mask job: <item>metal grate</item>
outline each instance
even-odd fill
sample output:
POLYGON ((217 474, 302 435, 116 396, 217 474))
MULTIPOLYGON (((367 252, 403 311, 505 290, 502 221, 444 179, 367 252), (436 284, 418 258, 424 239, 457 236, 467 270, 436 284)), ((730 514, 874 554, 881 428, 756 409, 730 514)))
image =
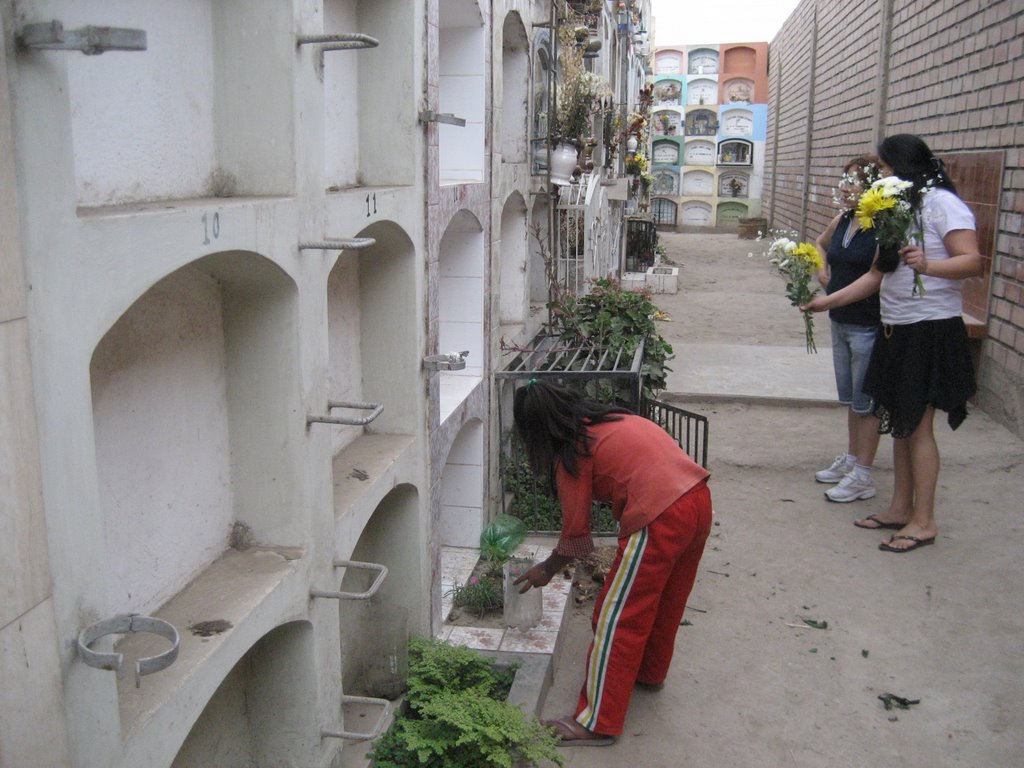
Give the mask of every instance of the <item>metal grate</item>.
POLYGON ((645 399, 640 414, 663 427, 677 442, 680 446, 694 461, 707 469, 708 439, 709 425, 707 417, 700 415, 661 401, 645 399))

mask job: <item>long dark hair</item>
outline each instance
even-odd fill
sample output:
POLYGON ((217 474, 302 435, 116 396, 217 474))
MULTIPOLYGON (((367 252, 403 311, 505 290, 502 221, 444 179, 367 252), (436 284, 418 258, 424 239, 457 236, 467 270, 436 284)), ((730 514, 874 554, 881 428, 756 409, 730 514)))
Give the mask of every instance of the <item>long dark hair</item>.
MULTIPOLYGON (((915 210, 919 210, 924 192, 929 187, 946 189, 956 194, 956 188, 949 176, 941 159, 935 156, 925 142, 915 134, 897 134, 884 139, 878 146, 878 157, 892 169, 894 175, 913 184, 907 195, 909 201, 915 210)), ((875 264, 876 268, 883 273, 893 272, 899 264, 898 249, 892 248, 880 249, 875 264)))
POLYGON ((557 459, 571 475, 576 476, 578 457, 590 456, 591 439, 586 426, 621 419, 620 414, 632 413, 623 408, 603 404, 583 397, 561 385, 544 381, 531 380, 527 385, 515 390, 513 406, 514 421, 534 474, 548 482, 554 489, 554 467, 557 459))
POLYGON ((897 134, 884 139, 878 146, 878 156, 886 164, 892 168, 894 175, 913 184, 908 196, 910 201, 915 209, 919 208, 923 191, 926 187, 944 188, 956 194, 956 188, 949 176, 941 159, 935 156, 926 143, 916 135, 908 134, 897 134))

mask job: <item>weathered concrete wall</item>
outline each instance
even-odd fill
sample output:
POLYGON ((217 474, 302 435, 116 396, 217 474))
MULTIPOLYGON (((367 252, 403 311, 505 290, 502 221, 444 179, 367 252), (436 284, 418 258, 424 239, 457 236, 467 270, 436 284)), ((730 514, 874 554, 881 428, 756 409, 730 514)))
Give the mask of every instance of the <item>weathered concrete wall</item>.
POLYGON ((975 167, 962 179, 967 186, 984 186, 984 175, 999 177, 998 163, 972 153, 996 151, 1002 155, 1001 181, 991 211, 973 201, 983 253, 990 258, 991 280, 968 309, 974 317, 984 312, 987 294, 987 337, 981 343, 979 404, 1019 434, 1024 435, 1024 248, 1021 241, 1024 195, 1024 97, 1019 84, 1024 76, 1024 7, 1016 0, 963 0, 939 4, 924 0, 803 0, 770 45, 768 163, 765 172, 765 211, 772 226, 795 229, 807 236, 819 234, 834 213, 830 195, 844 161, 873 148, 884 135, 913 132, 925 139, 936 153, 975 167))

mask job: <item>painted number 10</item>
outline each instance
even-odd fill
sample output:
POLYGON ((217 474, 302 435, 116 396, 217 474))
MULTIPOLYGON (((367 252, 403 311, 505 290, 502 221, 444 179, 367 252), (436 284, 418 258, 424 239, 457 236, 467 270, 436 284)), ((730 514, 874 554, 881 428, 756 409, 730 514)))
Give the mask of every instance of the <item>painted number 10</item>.
POLYGON ((213 239, 217 239, 219 236, 220 225, 219 220, 219 213, 214 213, 211 220, 208 214, 203 213, 201 221, 203 226, 204 236, 203 245, 211 244, 211 233, 213 239))

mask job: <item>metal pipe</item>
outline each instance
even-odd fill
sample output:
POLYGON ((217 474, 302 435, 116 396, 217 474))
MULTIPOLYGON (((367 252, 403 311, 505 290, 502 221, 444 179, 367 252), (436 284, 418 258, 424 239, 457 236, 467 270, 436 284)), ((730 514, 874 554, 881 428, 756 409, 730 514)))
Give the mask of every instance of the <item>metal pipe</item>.
POLYGON ((307 415, 307 426, 313 423, 323 423, 352 426, 365 426, 377 418, 383 410, 383 404, 342 401, 328 401, 328 410, 335 408, 347 408, 361 410, 373 410, 370 414, 362 418, 344 417, 335 417, 323 415, 307 415))
POLYGON ((300 251, 305 250, 359 250, 371 247, 376 244, 376 239, 371 237, 358 237, 345 239, 326 241, 300 242, 298 247, 300 251))
POLYGON ((361 741, 373 739, 382 733, 390 712, 390 703, 387 699, 343 695, 341 699, 342 704, 364 704, 382 707, 382 713, 373 729, 367 733, 362 733, 342 730, 338 731, 321 730, 321 738, 334 738, 361 741))
POLYGON ((339 567, 378 571, 378 574, 369 588, 363 592, 348 592, 311 589, 310 596, 343 600, 366 600, 372 598, 379 590, 388 574, 388 569, 385 565, 357 561, 339 560, 333 563, 335 569, 339 567))
POLYGON ((333 34, 319 34, 297 35, 297 45, 314 44, 324 44, 323 50, 369 48, 379 46, 379 39, 362 33, 335 33, 333 34), (335 44, 345 44, 345 48, 335 47, 326 47, 335 44))

